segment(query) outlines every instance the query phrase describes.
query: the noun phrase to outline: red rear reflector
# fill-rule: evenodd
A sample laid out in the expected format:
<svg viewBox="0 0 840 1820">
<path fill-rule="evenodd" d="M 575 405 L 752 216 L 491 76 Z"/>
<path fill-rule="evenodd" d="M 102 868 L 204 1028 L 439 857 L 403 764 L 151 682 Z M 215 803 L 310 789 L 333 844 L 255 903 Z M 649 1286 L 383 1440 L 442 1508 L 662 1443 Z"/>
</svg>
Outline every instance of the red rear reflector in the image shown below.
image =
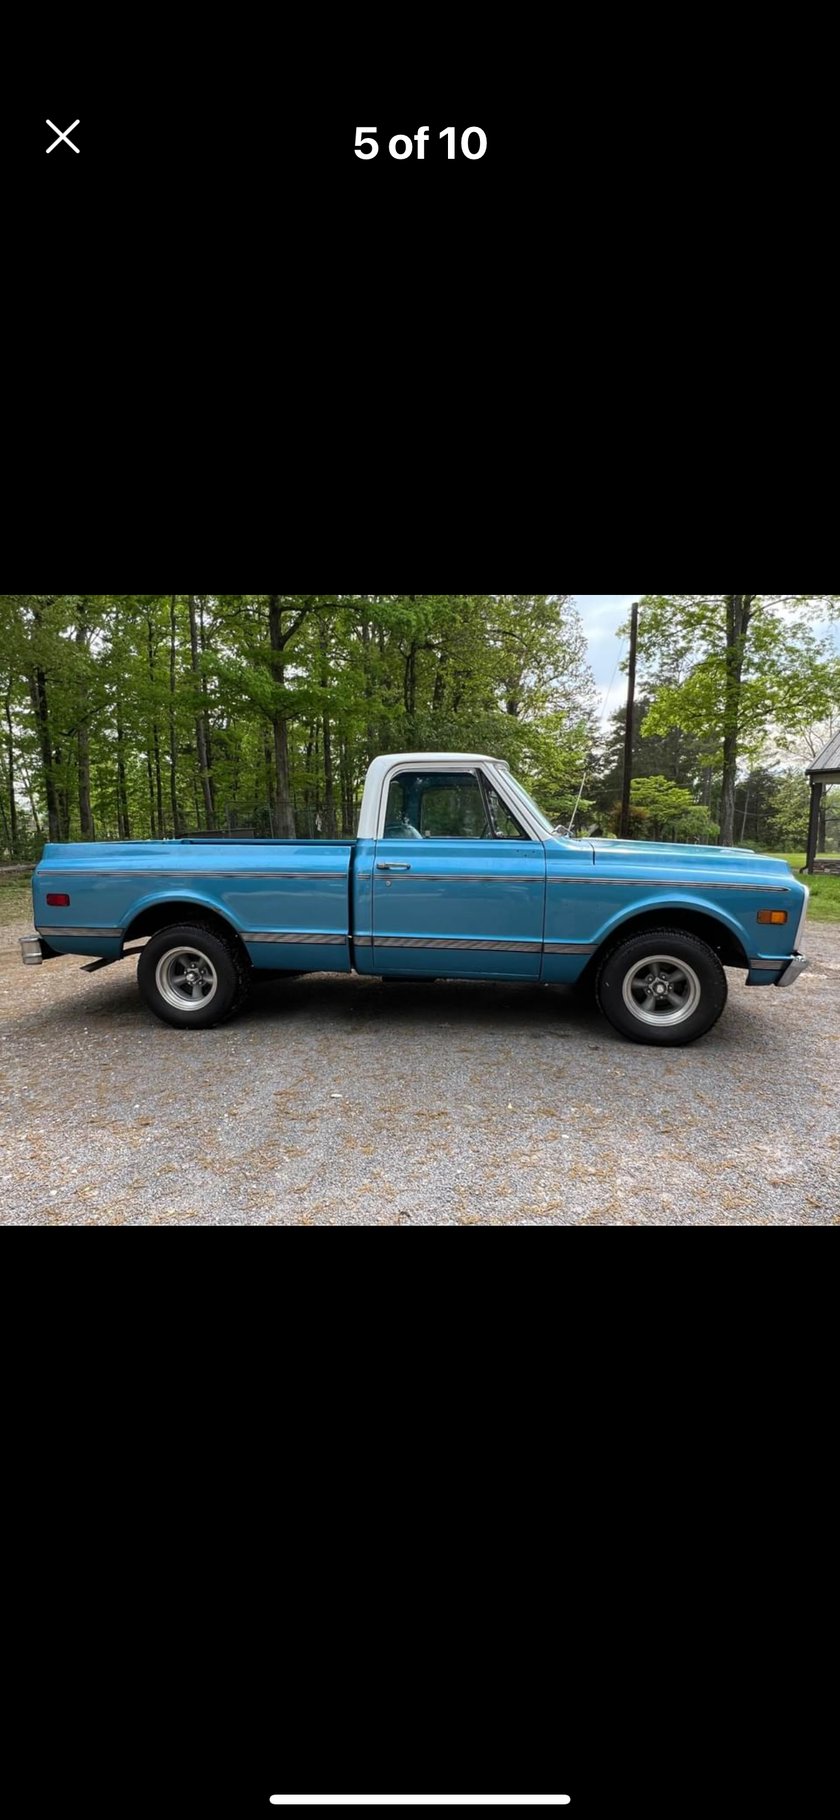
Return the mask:
<svg viewBox="0 0 840 1820">
<path fill-rule="evenodd" d="M 48 893 L 46 895 L 46 905 L 53 907 L 68 907 L 70 904 L 70 896 L 65 893 Z"/>
</svg>

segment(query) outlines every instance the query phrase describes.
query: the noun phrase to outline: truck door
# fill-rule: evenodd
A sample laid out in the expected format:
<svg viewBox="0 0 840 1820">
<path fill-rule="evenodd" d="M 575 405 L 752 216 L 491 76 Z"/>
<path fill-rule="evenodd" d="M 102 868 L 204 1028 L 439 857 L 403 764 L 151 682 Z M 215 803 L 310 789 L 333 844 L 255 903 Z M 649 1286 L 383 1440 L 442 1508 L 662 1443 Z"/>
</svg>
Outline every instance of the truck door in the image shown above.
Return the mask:
<svg viewBox="0 0 840 1820">
<path fill-rule="evenodd" d="M 376 973 L 536 980 L 540 973 L 545 903 L 545 851 L 542 843 L 531 838 L 504 805 L 480 770 L 406 769 L 391 775 L 383 824 L 375 849 L 373 869 L 373 969 Z"/>
</svg>

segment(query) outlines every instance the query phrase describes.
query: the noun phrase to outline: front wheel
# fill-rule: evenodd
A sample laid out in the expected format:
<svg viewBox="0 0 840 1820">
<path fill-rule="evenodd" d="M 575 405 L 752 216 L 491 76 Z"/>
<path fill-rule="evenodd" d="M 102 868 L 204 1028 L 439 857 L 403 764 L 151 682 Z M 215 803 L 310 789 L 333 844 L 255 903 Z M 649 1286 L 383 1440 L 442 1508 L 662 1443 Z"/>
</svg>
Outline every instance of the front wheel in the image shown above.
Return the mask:
<svg viewBox="0 0 840 1820">
<path fill-rule="evenodd" d="M 207 926 L 197 923 L 173 925 L 153 935 L 141 952 L 138 963 L 138 987 L 147 1005 L 161 1020 L 180 1028 L 204 1028 L 224 1021 L 238 1010 L 246 997 L 250 981 L 250 966 L 233 936 L 229 941 Z"/>
<path fill-rule="evenodd" d="M 596 996 L 601 1010 L 617 1030 L 636 1042 L 665 1046 L 687 1045 L 706 1033 L 718 1019 L 726 1004 L 727 986 L 725 972 L 715 952 L 699 938 L 673 929 L 658 929 L 630 937 L 617 945 L 604 959 L 597 975 Z"/>
</svg>

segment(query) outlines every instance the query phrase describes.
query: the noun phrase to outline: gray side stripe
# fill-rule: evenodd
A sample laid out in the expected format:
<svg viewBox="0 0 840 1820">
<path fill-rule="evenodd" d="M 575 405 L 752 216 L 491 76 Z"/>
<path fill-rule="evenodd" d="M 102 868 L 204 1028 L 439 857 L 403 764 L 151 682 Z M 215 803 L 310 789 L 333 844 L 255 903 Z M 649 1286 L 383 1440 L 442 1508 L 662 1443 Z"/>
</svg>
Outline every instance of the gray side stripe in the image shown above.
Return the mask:
<svg viewBox="0 0 840 1820">
<path fill-rule="evenodd" d="M 678 879 L 636 878 L 599 874 L 596 870 L 593 874 L 569 876 L 556 873 L 548 873 L 548 884 L 599 884 L 605 886 L 615 885 L 640 887 L 714 891 L 719 890 L 750 892 L 789 892 L 791 888 L 785 885 L 757 884 L 746 881 L 739 883 L 718 880 L 705 881 Z"/>
<path fill-rule="evenodd" d="M 348 939 L 348 935 L 337 933 L 301 932 L 262 932 L 242 931 L 242 938 L 246 943 L 305 944 L 319 945 L 324 944 L 343 945 Z"/>
<path fill-rule="evenodd" d="M 162 869 L 141 867 L 133 868 L 102 866 L 85 867 L 69 864 L 62 867 L 38 867 L 38 878 L 96 875 L 142 880 L 162 878 L 187 881 L 193 877 L 210 875 L 214 878 L 320 879 L 349 877 L 347 869 L 292 870 L 288 869 L 255 870 L 242 868 L 220 870 L 213 865 Z"/>
<path fill-rule="evenodd" d="M 541 952 L 543 947 L 555 954 L 575 954 L 586 955 L 595 952 L 597 944 L 575 943 L 565 943 L 551 938 L 544 944 L 538 941 L 496 940 L 455 937 L 447 938 L 429 938 L 359 935 L 354 938 L 357 944 L 414 948 L 464 948 L 496 951 Z"/>
<path fill-rule="evenodd" d="M 480 947 L 501 950 L 512 948 L 516 951 L 535 951 L 543 947 L 553 953 L 588 954 L 595 952 L 596 944 L 566 943 L 550 938 L 543 944 L 536 942 L 532 944 L 503 941 L 470 942 L 468 938 L 413 938 L 377 937 L 366 933 L 354 935 L 353 940 L 357 946 L 362 945 L 423 946 Z"/>
<path fill-rule="evenodd" d="M 121 928 L 117 928 L 82 926 L 61 926 L 39 925 L 37 932 L 45 936 L 72 936 L 115 938 L 121 936 L 123 932 Z"/>
<path fill-rule="evenodd" d="M 519 882 L 543 884 L 545 874 L 544 868 L 540 867 L 529 873 L 520 875 L 503 872 L 488 874 L 446 872 L 436 873 L 420 870 L 413 872 L 409 880 L 407 874 L 394 874 L 393 883 L 399 878 L 415 884 L 428 881 L 449 883 L 462 882 L 473 884 L 505 884 Z"/>
<path fill-rule="evenodd" d="M 376 946 L 411 949 L 432 949 L 481 950 L 523 952 L 542 952 L 542 943 L 538 941 L 492 940 L 455 937 L 441 938 L 426 938 L 403 936 L 382 936 L 376 935 L 372 938 Z"/>
</svg>

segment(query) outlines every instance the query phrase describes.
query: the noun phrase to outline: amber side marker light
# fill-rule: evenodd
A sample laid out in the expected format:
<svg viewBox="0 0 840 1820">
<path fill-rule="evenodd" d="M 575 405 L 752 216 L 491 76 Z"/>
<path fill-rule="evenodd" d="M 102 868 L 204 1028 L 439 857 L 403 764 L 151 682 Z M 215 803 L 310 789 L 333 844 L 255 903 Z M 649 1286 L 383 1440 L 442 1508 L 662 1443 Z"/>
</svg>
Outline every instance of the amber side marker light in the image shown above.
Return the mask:
<svg viewBox="0 0 840 1820">
<path fill-rule="evenodd" d="M 765 910 L 757 911 L 757 921 L 762 924 L 785 924 L 788 920 L 788 912 L 781 910 Z"/>
<path fill-rule="evenodd" d="M 70 896 L 65 893 L 46 893 L 46 905 L 53 907 L 69 907 L 70 903 Z"/>
</svg>

